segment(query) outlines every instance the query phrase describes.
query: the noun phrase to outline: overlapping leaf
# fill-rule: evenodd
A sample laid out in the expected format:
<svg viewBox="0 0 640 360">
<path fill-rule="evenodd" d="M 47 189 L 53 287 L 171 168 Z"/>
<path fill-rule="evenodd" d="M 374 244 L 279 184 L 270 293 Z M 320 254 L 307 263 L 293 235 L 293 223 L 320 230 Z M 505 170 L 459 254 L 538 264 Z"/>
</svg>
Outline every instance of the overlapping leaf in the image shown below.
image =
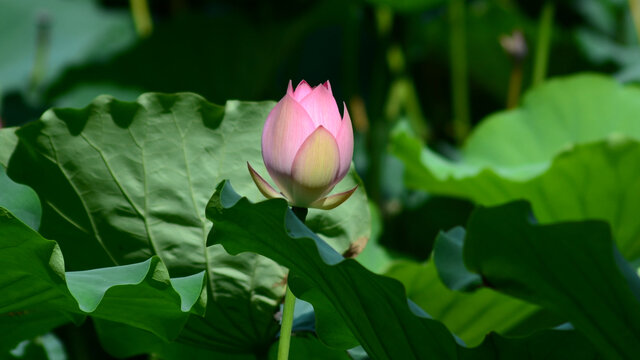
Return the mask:
<svg viewBox="0 0 640 360">
<path fill-rule="evenodd" d="M 99 97 L 85 109 L 53 109 L 45 113 L 40 120 L 17 130 L 19 142 L 7 169 L 12 178 L 34 188 L 44 203 L 41 231 L 45 236 L 58 240 L 69 270 L 81 270 L 140 262 L 157 255 L 167 267 L 172 276 L 187 276 L 207 270 L 209 300 L 205 318 L 192 316 L 179 340 L 222 351 L 237 352 L 268 348 L 278 328 L 274 316 L 283 293 L 284 269 L 273 261 L 254 254 L 232 257 L 219 246 L 205 248 L 205 239 L 211 227 L 203 212 L 217 181 L 229 177 L 256 200 L 262 198 L 245 169 L 247 161 L 264 174 L 260 150 L 260 137 L 263 123 L 274 102 L 252 103 L 230 102 L 224 107 L 211 104 L 195 94 L 144 94 L 135 102 L 121 102 L 106 96 Z M 361 211 L 359 204 L 367 205 L 364 189 L 359 189 L 350 204 L 332 213 L 311 212 L 310 218 L 315 230 L 342 252 L 359 238 L 368 237 L 369 229 L 368 209 Z M 355 171 L 351 173 L 338 190 L 359 182 Z"/>
<path fill-rule="evenodd" d="M 316 314 L 317 333 L 323 342 L 344 349 L 351 347 L 357 339 L 370 356 L 377 359 L 418 359 L 491 358 L 506 350 L 489 345 L 474 349 L 461 348 L 442 324 L 428 318 L 427 314 L 406 298 L 403 287 L 395 280 L 371 273 L 354 260 L 344 259 L 322 240 L 309 231 L 288 208 L 284 200 L 271 200 L 255 204 L 239 196 L 227 182 L 222 182 L 208 205 L 207 214 L 214 222 L 214 230 L 210 234 L 210 242 L 219 242 L 232 254 L 253 251 L 272 258 L 290 269 L 289 283 L 295 295 L 313 304 Z M 545 332 L 544 336 L 562 336 L 564 340 L 555 340 L 556 345 L 550 348 L 550 358 L 558 358 L 574 349 L 588 347 L 583 338 L 566 332 L 552 333 Z M 531 356 L 533 347 L 521 345 L 536 343 L 538 336 L 524 338 L 517 348 L 508 339 L 504 340 L 519 356 Z"/>
<path fill-rule="evenodd" d="M 472 293 L 464 293 L 448 289 L 440 280 L 436 271 L 435 264 L 431 261 L 425 264 L 406 261 L 401 261 L 393 264 L 385 274 L 402 282 L 406 289 L 407 297 L 426 311 L 434 318 L 444 323 L 448 329 L 458 336 L 469 346 L 475 346 L 483 342 L 489 333 L 494 332 L 505 335 L 522 334 L 521 324 L 535 320 L 535 316 L 540 314 L 540 308 L 532 304 L 507 296 L 486 288 L 480 289 Z M 524 333 L 530 333 L 533 327 L 528 327 Z M 541 329 L 550 323 L 542 323 Z"/>
<path fill-rule="evenodd" d="M 144 262 L 115 267 L 65 273 L 63 256 L 55 241 L 46 240 L 3 208 L 0 208 L 0 284 L 0 290 L 3 295 L 0 300 L 0 325 L 3 335 L 0 339 L 0 350 L 5 350 L 15 345 L 20 340 L 38 335 L 56 326 L 69 321 L 80 322 L 86 314 L 100 318 L 104 318 L 145 329 L 166 340 L 176 338 L 187 320 L 189 313 L 203 314 L 205 301 L 204 284 L 204 272 L 181 278 L 170 278 L 166 268 L 156 256 Z"/>
<path fill-rule="evenodd" d="M 525 202 L 515 202 L 495 208 L 480 208 L 473 213 L 469 221 L 462 251 L 466 266 L 472 271 L 482 276 L 487 286 L 510 295 L 538 304 L 565 318 L 590 340 L 604 358 L 634 358 L 640 350 L 640 279 L 620 255 L 614 245 L 608 226 L 603 222 L 591 221 L 542 225 L 533 225 L 530 220 L 530 207 Z"/>
<path fill-rule="evenodd" d="M 0 129 L 0 206 L 7 209 L 24 222 L 34 229 L 39 227 L 42 210 L 37 194 L 33 190 L 27 186 L 16 183 L 9 178 L 6 173 L 6 168 L 10 157 L 18 141 L 18 139 L 15 133 L 16 128 Z"/>
<path fill-rule="evenodd" d="M 609 222 L 621 251 L 626 258 L 640 257 L 640 224 L 634 215 L 640 210 L 634 200 L 640 197 L 640 122 L 636 121 L 640 109 L 640 90 L 632 87 L 624 87 L 605 77 L 593 75 L 580 75 L 551 81 L 527 94 L 522 108 L 494 115 L 485 120 L 471 136 L 462 151 L 462 160 L 458 162 L 449 161 L 421 146 L 419 142 L 403 131 L 396 133 L 393 142 L 394 153 L 404 161 L 406 169 L 406 182 L 408 186 L 432 192 L 470 198 L 481 204 L 492 205 L 522 198 L 531 202 L 536 217 L 542 222 L 589 219 L 601 219 Z"/>
</svg>

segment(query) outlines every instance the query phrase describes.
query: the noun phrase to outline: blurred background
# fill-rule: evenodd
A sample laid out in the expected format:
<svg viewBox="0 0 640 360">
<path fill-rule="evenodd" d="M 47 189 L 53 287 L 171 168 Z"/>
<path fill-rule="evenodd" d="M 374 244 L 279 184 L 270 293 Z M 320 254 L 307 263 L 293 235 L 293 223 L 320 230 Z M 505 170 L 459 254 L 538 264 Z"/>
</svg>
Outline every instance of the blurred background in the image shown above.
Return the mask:
<svg viewBox="0 0 640 360">
<path fill-rule="evenodd" d="M 640 49 L 629 1 L 621 0 L 564 0 L 550 1 L 482 0 L 371 0 L 275 1 L 235 0 L 0 0 L 0 116 L 3 126 L 16 126 L 38 118 L 49 107 L 85 107 L 96 95 L 109 94 L 123 100 L 135 100 L 142 92 L 195 92 L 220 105 L 228 99 L 255 100 L 280 100 L 290 79 L 295 84 L 304 79 L 313 85 L 330 79 L 336 99 L 346 103 L 354 123 L 356 138 L 355 166 L 365 182 L 376 218 L 376 231 L 385 246 L 419 260 L 428 258 L 435 232 L 464 222 L 473 205 L 462 200 L 430 196 L 403 188 L 402 164 L 385 151 L 390 132 L 397 126 L 407 126 L 435 150 L 452 159 L 474 125 L 490 113 L 517 106 L 522 93 L 549 77 L 587 71 L 606 73 L 625 83 L 640 81 Z"/>
</svg>

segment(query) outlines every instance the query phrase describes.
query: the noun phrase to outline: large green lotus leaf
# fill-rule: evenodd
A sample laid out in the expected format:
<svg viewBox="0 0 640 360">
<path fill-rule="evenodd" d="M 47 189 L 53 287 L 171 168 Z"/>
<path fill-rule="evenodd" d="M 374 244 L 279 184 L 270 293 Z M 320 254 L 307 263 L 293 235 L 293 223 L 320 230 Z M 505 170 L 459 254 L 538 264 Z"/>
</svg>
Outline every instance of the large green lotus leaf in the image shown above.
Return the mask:
<svg viewBox="0 0 640 360">
<path fill-rule="evenodd" d="M 640 89 L 620 86 L 608 78 L 594 75 L 581 75 L 562 79 L 549 81 L 528 94 L 522 107 L 516 110 L 499 113 L 486 119 L 471 136 L 462 151 L 462 159 L 457 162 L 447 160 L 425 148 L 415 138 L 400 130 L 393 137 L 393 152 L 406 163 L 405 179 L 407 186 L 431 192 L 469 198 L 482 205 L 493 205 L 519 199 L 525 199 L 531 202 L 537 219 L 544 223 L 569 220 L 602 219 L 610 223 L 619 248 L 626 258 L 640 257 L 640 223 L 636 218 L 635 199 L 640 199 L 640 125 L 636 115 L 640 112 Z"/>
<path fill-rule="evenodd" d="M 75 303 L 65 284 L 64 267 L 61 253 L 56 243 L 41 237 L 4 208 L 0 208 L 0 294 L 0 330 L 3 335 L 0 339 L 0 353 L 8 350 L 24 339 L 28 339 L 46 332 L 50 329 L 63 323 L 82 319 L 70 313 Z"/>
<path fill-rule="evenodd" d="M 166 360 L 181 359 L 187 358 L 192 359 L 212 359 L 247 360 L 265 359 L 267 354 L 239 353 L 222 353 L 207 349 L 186 345 L 179 342 L 166 342 L 149 332 L 120 323 L 97 319 L 94 323 L 102 347 L 112 355 L 121 358 L 125 358 L 137 355 L 150 354 Z M 303 334 L 296 334 L 291 338 L 290 359 L 351 359 L 344 350 L 338 350 L 326 347 L 316 337 Z M 275 341 L 271 345 L 268 351 L 268 358 L 274 360 L 279 343 Z"/>
<path fill-rule="evenodd" d="M 490 346 L 474 350 L 461 347 L 442 324 L 429 318 L 427 314 L 414 303 L 407 300 L 403 287 L 398 281 L 370 272 L 354 260 L 344 258 L 300 222 L 283 200 L 275 199 L 254 204 L 237 194 L 227 182 L 221 182 L 207 207 L 207 215 L 214 223 L 214 228 L 209 237 L 209 242 L 220 242 L 232 255 L 252 251 L 270 257 L 290 269 L 289 285 L 296 296 L 313 304 L 316 315 L 316 330 L 319 337 L 324 343 L 342 349 L 354 347 L 356 339 L 372 358 L 379 359 L 419 359 L 493 358 L 496 349 Z M 560 332 L 567 341 L 555 341 L 560 346 L 551 348 L 552 355 L 576 348 L 589 347 L 581 336 L 565 337 L 567 333 Z M 518 356 L 529 357 L 533 353 L 529 346 L 520 346 Z M 537 337 L 528 337 L 523 343 L 533 343 Z"/>
<path fill-rule="evenodd" d="M 481 345 L 473 349 L 462 349 L 460 359 L 480 359 L 484 360 L 505 359 L 544 359 L 553 360 L 576 359 L 590 360 L 601 359 L 594 350 L 592 345 L 586 341 L 584 337 L 576 331 L 560 330 L 544 330 L 525 337 L 507 338 L 494 333 L 489 334 L 485 339 Z"/>
<path fill-rule="evenodd" d="M 246 198 L 241 198 L 227 182 L 222 182 L 213 196 L 207 209 L 207 215 L 214 223 L 214 230 L 210 236 L 210 242 L 219 242 L 232 254 L 248 251 L 255 251 L 273 259 L 290 269 L 289 285 L 296 296 L 313 304 L 316 314 L 316 330 L 321 339 L 332 346 L 346 349 L 356 346 L 359 342 L 372 357 L 383 359 L 393 356 L 405 359 L 416 358 L 421 351 L 414 347 L 419 343 L 421 348 L 442 358 L 455 357 L 456 347 L 454 339 L 441 324 L 415 314 L 410 309 L 401 286 L 397 281 L 370 273 L 354 260 L 346 260 L 297 220 L 284 200 L 272 200 L 253 204 Z M 247 222 L 240 219 L 252 219 Z"/>
<path fill-rule="evenodd" d="M 433 262 L 429 261 L 425 264 L 409 261 L 397 261 L 384 274 L 402 282 L 406 289 L 407 297 L 416 303 L 434 318 L 444 323 L 448 329 L 458 336 L 469 346 L 479 345 L 489 333 L 509 334 L 541 310 L 538 306 L 513 298 L 485 288 L 472 293 L 464 293 L 450 290 L 440 281 Z"/>
<path fill-rule="evenodd" d="M 256 355 L 251 353 L 239 353 L 235 354 L 227 353 L 222 353 L 200 347 L 196 347 L 188 345 L 175 341 L 167 342 L 150 332 L 124 324 L 102 319 L 95 319 L 94 324 L 101 346 L 110 354 L 118 358 L 127 358 L 138 355 L 151 354 L 165 360 L 180 359 L 188 358 L 191 359 L 218 359 L 241 360 L 257 360 Z"/>
<path fill-rule="evenodd" d="M 0 31 L 3 35 L 0 39 L 0 51 L 3 55 L 0 60 L 0 87 L 5 91 L 27 86 L 36 58 L 38 22 L 45 18 L 48 24 L 48 45 L 45 63 L 45 83 L 55 77 L 66 67 L 74 63 L 108 54 L 123 48 L 134 41 L 136 37 L 130 14 L 127 10 L 103 9 L 94 1 L 34 0 L 17 1 L 9 0 L 0 0 Z"/>
<path fill-rule="evenodd" d="M 606 223 L 598 221 L 572 222 L 549 225 L 536 225 L 531 223 L 531 208 L 527 203 L 520 201 L 493 208 L 480 208 L 473 213 L 468 223 L 463 252 L 464 261 L 468 269 L 481 275 L 489 286 L 502 292 L 540 305 L 566 318 L 593 343 L 603 357 L 614 359 L 624 358 L 633 359 L 640 353 L 640 278 L 618 252 L 611 238 L 611 233 Z"/>
<path fill-rule="evenodd" d="M 41 334 L 56 326 L 69 321 L 79 322 L 86 315 L 107 319 L 145 329 L 166 340 L 176 338 L 191 312 L 202 316 L 206 299 L 204 291 L 204 272 L 181 278 L 170 278 L 166 267 L 155 256 L 142 263 L 75 272 L 64 272 L 64 260 L 60 249 L 55 241 L 45 239 L 19 220 L 4 208 L 0 208 L 0 288 L 3 295 L 0 299 L 0 329 L 4 329 L 0 344 L 0 348 L 12 347 L 20 340 Z"/>
<path fill-rule="evenodd" d="M 45 113 L 40 120 L 17 131 L 20 141 L 10 161 L 8 172 L 16 180 L 34 188 L 44 203 L 41 231 L 45 236 L 58 239 L 69 269 L 80 270 L 142 261 L 153 255 L 160 257 L 173 276 L 185 276 L 207 269 L 209 300 L 205 318 L 192 317 L 181 337 L 184 341 L 227 351 L 244 351 L 267 346 L 277 332 L 278 325 L 273 316 L 284 293 L 285 270 L 272 261 L 255 255 L 232 257 L 218 246 L 205 249 L 205 238 L 211 226 L 204 213 L 206 204 L 218 181 L 226 177 L 255 200 L 262 198 L 248 174 L 247 160 L 264 175 L 268 174 L 262 163 L 260 144 L 262 126 L 274 102 L 254 103 L 231 101 L 224 107 L 208 103 L 200 96 L 185 93 L 176 95 L 144 94 L 135 102 L 121 102 L 106 96 L 99 97 L 85 109 L 53 109 Z M 369 216 L 364 188 L 360 187 L 348 204 L 333 212 L 310 212 L 310 224 L 341 252 L 358 239 L 369 236 Z M 336 191 L 358 184 L 360 180 L 353 169 Z"/>
<path fill-rule="evenodd" d="M 347 351 L 329 348 L 325 345 L 316 337 L 310 334 L 296 334 L 296 336 L 292 336 L 290 346 L 290 351 L 289 358 L 294 359 L 321 360 L 352 360 Z M 268 359 L 271 360 L 277 360 L 277 354 L 279 342 L 275 342 L 270 349 Z"/>
</svg>

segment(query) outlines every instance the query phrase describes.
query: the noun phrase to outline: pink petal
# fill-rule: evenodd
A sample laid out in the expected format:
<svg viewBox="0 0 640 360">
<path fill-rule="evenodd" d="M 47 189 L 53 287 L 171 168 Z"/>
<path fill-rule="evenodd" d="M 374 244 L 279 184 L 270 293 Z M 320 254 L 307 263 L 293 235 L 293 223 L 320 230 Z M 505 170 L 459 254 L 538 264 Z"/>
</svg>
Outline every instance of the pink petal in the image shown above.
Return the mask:
<svg viewBox="0 0 640 360">
<path fill-rule="evenodd" d="M 269 199 L 278 198 L 283 198 L 283 196 L 279 193 L 263 178 L 252 168 L 248 162 L 247 163 L 248 169 L 253 180 L 259 190 L 265 197 Z"/>
<path fill-rule="evenodd" d="M 298 101 L 300 101 L 310 93 L 311 93 L 312 89 L 305 80 L 302 80 L 298 85 L 293 93 L 293 97 Z"/>
<path fill-rule="evenodd" d="M 311 208 L 316 208 L 325 210 L 329 210 L 334 208 L 340 205 L 350 197 L 355 191 L 359 187 L 356 185 L 355 187 L 347 191 L 339 193 L 326 197 L 319 199 L 315 201 L 308 206 Z"/>
<path fill-rule="evenodd" d="M 332 93 L 331 86 L 329 80 L 326 81 L 326 82 L 322 84 L 326 88 Z"/>
<path fill-rule="evenodd" d="M 316 126 L 324 126 L 335 138 L 337 135 L 340 128 L 341 118 L 338 107 L 330 89 L 325 85 L 315 86 L 309 94 L 300 101 L 300 103 L 305 109 Z"/>
<path fill-rule="evenodd" d="M 319 127 L 308 138 L 302 145 L 295 157 L 291 171 L 292 180 L 292 193 L 289 201 L 296 206 L 306 207 L 311 203 L 330 191 L 333 186 L 333 182 L 339 170 L 340 163 L 338 146 L 333 135 L 328 132 L 324 127 Z"/>
<path fill-rule="evenodd" d="M 299 149 L 305 141 L 315 130 L 315 126 L 307 113 L 301 105 L 291 96 L 285 95 L 281 101 L 271 111 L 268 116 L 263 130 L 262 141 L 262 154 L 265 165 L 269 173 L 281 191 L 287 196 L 289 196 L 290 190 L 289 180 L 291 175 L 291 170 L 294 159 Z"/>
<path fill-rule="evenodd" d="M 335 183 L 339 182 L 347 173 L 351 164 L 353 154 L 354 142 L 352 125 L 350 117 L 345 103 L 343 103 L 344 118 L 342 119 L 340 128 L 336 139 L 340 153 L 340 168 Z"/>
<path fill-rule="evenodd" d="M 294 91 L 292 87 L 292 82 L 290 79 L 289 81 L 286 94 L 293 97 Z"/>
</svg>

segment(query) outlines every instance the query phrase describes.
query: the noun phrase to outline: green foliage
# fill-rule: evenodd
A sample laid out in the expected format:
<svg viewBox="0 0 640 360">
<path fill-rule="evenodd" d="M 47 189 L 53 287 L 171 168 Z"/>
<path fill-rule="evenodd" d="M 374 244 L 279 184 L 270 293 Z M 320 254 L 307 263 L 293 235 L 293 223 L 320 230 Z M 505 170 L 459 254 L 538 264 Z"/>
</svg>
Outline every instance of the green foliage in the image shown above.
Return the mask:
<svg viewBox="0 0 640 360">
<path fill-rule="evenodd" d="M 201 270 L 206 262 L 203 239 L 210 226 L 204 217 L 204 208 L 216 182 L 223 179 L 230 179 L 244 192 L 259 200 L 261 196 L 247 175 L 246 162 L 251 162 L 257 170 L 265 172 L 261 162 L 259 139 L 263 122 L 274 103 L 248 103 L 230 102 L 226 108 L 211 104 L 193 94 L 166 95 L 148 94 L 133 103 L 121 102 L 109 97 L 99 97 L 86 109 L 54 109 L 46 112 L 40 120 L 17 131 L 20 141 L 8 170 L 11 177 L 34 188 L 47 203 L 43 218 L 43 233 L 59 240 L 62 251 L 69 256 L 68 266 L 73 269 L 143 260 L 153 253 L 160 256 L 173 274 L 189 274 Z M 368 211 L 356 211 L 353 206 L 346 206 L 330 213 L 315 211 L 309 215 L 311 226 L 342 252 L 356 239 L 368 236 Z M 90 264 L 81 264 L 86 257 L 71 254 L 83 254 L 90 245 L 95 255 Z M 358 181 L 353 175 L 339 187 L 348 187 Z M 363 189 L 355 193 L 356 199 L 364 200 Z M 68 227 L 60 235 L 56 232 L 65 222 Z"/>
<path fill-rule="evenodd" d="M 496 242 L 487 244 L 487 222 L 483 215 L 491 218 L 494 214 L 479 214 L 470 221 L 465 257 L 471 270 L 483 274 L 491 285 L 508 293 L 540 304 L 564 315 L 593 342 L 596 347 L 608 358 L 626 357 L 631 358 L 640 351 L 640 329 L 637 321 L 640 317 L 638 304 L 640 292 L 640 280 L 620 257 L 611 239 L 608 227 L 603 223 L 582 223 L 578 225 L 554 225 L 530 229 L 529 236 L 518 236 L 514 242 L 513 235 L 518 227 L 532 226 L 526 222 L 526 213 L 530 210 L 519 202 L 509 208 L 505 208 L 501 214 L 506 226 L 499 230 L 494 227 L 489 230 Z M 511 259 L 505 267 L 503 259 Z M 625 334 L 622 336 L 610 336 L 613 334 Z M 541 252 L 552 247 L 552 251 Z M 490 255 L 486 249 L 492 249 Z M 632 275 L 625 278 L 623 274 Z"/>
<path fill-rule="evenodd" d="M 606 223 L 595 221 L 541 225 L 532 224 L 530 217 L 531 209 L 525 202 L 516 202 L 493 208 L 480 208 L 473 213 L 468 223 L 463 252 L 464 262 L 470 270 L 481 275 L 489 287 L 505 293 L 543 306 L 566 318 L 594 344 L 604 358 L 633 358 L 640 350 L 640 279 L 617 251 Z"/>
<path fill-rule="evenodd" d="M 471 293 L 466 293 L 450 290 L 440 280 L 433 261 L 422 264 L 409 261 L 398 261 L 391 266 L 385 274 L 402 282 L 406 289 L 407 297 L 413 301 L 436 319 L 444 323 L 450 331 L 457 335 L 469 346 L 475 346 L 481 343 L 489 333 L 494 332 L 501 334 L 523 335 L 522 324 L 535 320 L 535 316 L 542 311 L 539 307 L 499 293 L 486 288 L 481 288 Z M 541 326 L 534 323 L 525 327 L 524 334 L 528 334 L 533 330 L 546 328 L 554 323 L 545 322 Z"/>
<path fill-rule="evenodd" d="M 252 204 L 245 198 L 241 198 L 230 186 L 228 181 L 220 184 L 208 207 L 207 215 L 214 223 L 215 230 L 211 233 L 210 241 L 220 243 L 232 254 L 248 251 L 256 251 L 277 261 L 290 269 L 289 282 L 293 293 L 298 297 L 313 304 L 316 311 L 317 333 L 326 344 L 346 349 L 357 345 L 356 338 L 371 357 L 388 358 L 393 354 L 407 359 L 419 357 L 421 350 L 415 349 L 416 343 L 430 353 L 446 358 L 455 356 L 455 341 L 442 325 L 415 313 L 410 310 L 400 284 L 390 279 L 368 272 L 354 260 L 345 260 L 329 246 L 305 227 L 286 206 L 286 202 L 278 200 Z M 395 317 L 377 316 L 371 315 L 395 313 Z M 244 223 L 239 219 L 252 218 L 251 224 Z M 385 342 L 380 338 L 384 332 Z M 421 310 L 414 308 L 419 314 Z"/>
<path fill-rule="evenodd" d="M 67 359 L 63 343 L 56 336 L 51 333 L 48 333 L 30 340 L 22 341 L 16 348 L 9 352 L 8 359 L 13 360 L 13 359 L 46 360 L 62 360 Z"/>
<path fill-rule="evenodd" d="M 461 227 L 457 227 L 447 232 L 439 234 L 434 247 L 434 256 L 433 260 L 438 270 L 439 275 L 443 282 L 449 288 L 453 290 L 468 290 L 473 289 L 482 285 L 482 278 L 476 274 L 470 272 L 465 268 L 462 256 L 462 250 L 465 231 Z"/>
<path fill-rule="evenodd" d="M 283 293 L 285 270 L 273 261 L 255 254 L 229 255 L 219 246 L 206 247 L 205 238 L 212 225 L 204 217 L 205 206 L 217 181 L 229 178 L 255 199 L 261 198 L 246 169 L 247 160 L 264 173 L 260 152 L 260 131 L 273 102 L 255 103 L 229 102 L 225 108 L 211 104 L 195 94 L 162 95 L 146 94 L 133 103 L 121 102 L 107 96 L 99 97 L 86 109 L 51 109 L 39 120 L 18 130 L 19 143 L 14 151 L 8 147 L 2 151 L 13 151 L 8 169 L 12 178 L 33 187 L 44 204 L 41 231 L 44 236 L 56 239 L 65 257 L 66 269 L 113 276 L 118 270 L 91 270 L 99 267 L 132 266 L 148 260 L 150 256 L 165 265 L 172 277 L 189 277 L 206 271 L 208 301 L 205 316 L 190 316 L 183 330 L 160 318 L 153 327 L 134 326 L 154 332 L 162 338 L 175 338 L 180 331 L 179 341 L 219 351 L 236 352 L 267 351 L 278 329 L 274 316 Z M 310 212 L 309 225 L 340 251 L 346 251 L 354 241 L 369 235 L 369 213 L 357 207 L 368 204 L 362 188 L 353 195 L 351 203 L 331 212 Z M 338 188 L 348 187 L 360 181 L 353 171 Z M 128 316 L 129 308 L 103 317 L 115 321 Z M 78 290 L 87 294 L 92 283 L 85 283 Z M 172 285 L 189 290 L 190 284 L 179 282 Z M 177 332 L 167 336 L 168 327 Z"/>
<path fill-rule="evenodd" d="M 326 360 L 351 360 L 352 358 L 344 351 L 328 348 L 325 346 L 315 337 L 303 334 L 299 334 L 298 336 L 293 336 L 291 340 L 290 357 L 292 359 Z M 277 360 L 277 342 L 272 347 L 269 354 L 269 360 Z"/>
<path fill-rule="evenodd" d="M 0 289 L 3 294 L 0 304 L 0 312 L 3 318 L 0 327 L 4 329 L 0 345 L 4 351 L 26 337 L 31 337 L 67 321 L 80 322 L 86 314 L 101 318 L 105 318 L 145 329 L 166 340 L 176 337 L 186 322 L 190 312 L 202 315 L 206 298 L 204 290 L 204 272 L 181 278 L 170 278 L 166 268 L 156 256 L 142 263 L 106 268 L 65 273 L 63 256 L 55 241 L 46 240 L 15 217 L 5 209 L 0 208 L 0 256 L 5 270 L 0 279 Z"/>
<path fill-rule="evenodd" d="M 628 258 L 640 257 L 640 244 L 637 240 L 640 224 L 634 216 L 634 199 L 640 197 L 640 161 L 640 126 L 636 118 L 640 110 L 640 91 L 632 87 L 623 87 L 608 78 L 594 75 L 582 75 L 551 81 L 527 94 L 522 108 L 492 115 L 476 128 L 462 150 L 462 160 L 455 162 L 447 160 L 425 148 L 408 133 L 400 131 L 394 135 L 393 151 L 406 165 L 405 181 L 408 186 L 432 192 L 469 198 L 480 204 L 493 205 L 519 199 L 530 200 L 537 219 L 544 223 L 569 220 L 600 219 L 608 221 L 623 255 Z"/>
<path fill-rule="evenodd" d="M 290 359 L 634 359 L 640 351 L 640 279 L 635 269 L 640 263 L 640 207 L 640 89 L 619 83 L 640 79 L 638 35 L 628 6 L 635 3 L 622 0 L 547 1 L 555 10 L 550 22 L 549 75 L 597 71 L 613 76 L 586 74 L 549 80 L 529 91 L 517 109 L 501 111 L 508 93 L 514 98 L 531 83 L 543 3 L 522 1 L 460 0 L 457 8 L 442 0 L 252 1 L 0 0 L 0 269 L 0 359 L 98 359 L 117 358 L 266 360 L 275 358 L 285 283 L 301 298 L 296 309 Z M 289 80 L 315 84 L 330 80 L 337 100 L 346 104 L 355 128 L 354 166 L 335 192 L 360 186 L 349 201 L 332 211 L 312 210 L 303 225 L 281 200 L 264 201 L 247 172 L 246 162 L 265 175 L 260 149 L 261 127 L 275 103 L 239 101 L 281 98 Z M 463 87 L 468 87 L 470 105 L 456 113 L 469 113 L 473 133 L 459 150 L 448 145 L 456 129 L 451 119 L 452 98 Z M 136 35 L 134 17 L 147 10 L 128 7 L 147 3 L 154 30 L 147 36 Z M 505 53 L 504 36 L 521 30 L 527 47 L 517 58 Z M 415 133 L 393 127 L 409 122 Z"/>
<path fill-rule="evenodd" d="M 550 330 L 519 340 L 512 340 L 495 336 L 487 340 L 487 344 L 475 349 L 468 349 L 457 344 L 454 338 L 441 323 L 431 319 L 423 310 L 406 298 L 403 287 L 395 280 L 371 273 L 355 261 L 343 258 L 321 239 L 308 230 L 288 208 L 283 200 L 270 200 L 255 204 L 237 194 L 226 181 L 219 185 L 208 206 L 207 215 L 214 223 L 215 230 L 210 233 L 210 242 L 219 242 L 232 254 L 254 251 L 276 260 L 290 269 L 289 285 L 296 296 L 311 303 L 316 311 L 317 333 L 322 341 L 332 346 L 345 349 L 351 346 L 350 335 L 357 339 L 370 356 L 377 359 L 399 358 L 408 359 L 419 358 L 460 359 L 493 358 L 503 353 L 520 356 L 532 356 L 539 353 L 533 345 L 540 342 L 545 337 L 553 338 L 547 354 L 552 358 L 560 358 L 577 350 L 590 355 L 589 346 L 582 337 L 572 332 Z M 245 218 L 254 219 L 250 224 L 243 222 Z"/>
</svg>

